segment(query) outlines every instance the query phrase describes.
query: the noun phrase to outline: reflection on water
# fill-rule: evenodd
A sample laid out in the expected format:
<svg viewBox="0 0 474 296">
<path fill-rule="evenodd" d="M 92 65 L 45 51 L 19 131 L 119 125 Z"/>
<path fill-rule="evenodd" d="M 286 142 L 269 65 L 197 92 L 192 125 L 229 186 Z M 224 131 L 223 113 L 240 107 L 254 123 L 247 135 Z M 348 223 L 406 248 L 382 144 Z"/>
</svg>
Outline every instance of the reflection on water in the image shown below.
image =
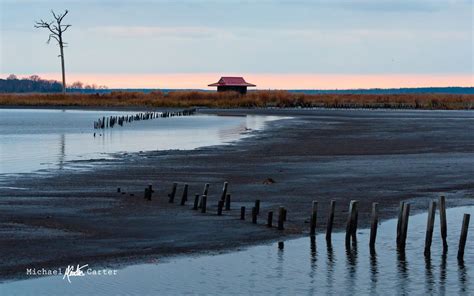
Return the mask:
<svg viewBox="0 0 474 296">
<path fill-rule="evenodd" d="M 7 174 L 29 172 L 44 169 L 62 169 L 71 165 L 70 161 L 109 158 L 112 153 L 176 149 L 194 149 L 199 147 L 223 144 L 234 141 L 246 136 L 250 130 L 261 130 L 267 121 L 280 118 L 271 116 L 221 116 L 201 115 L 182 117 L 161 118 L 156 120 L 138 121 L 120 128 L 112 128 L 97 131 L 93 129 L 93 122 L 98 116 L 127 115 L 127 112 L 93 111 L 63 110 L 0 109 L 0 174 Z"/>
<path fill-rule="evenodd" d="M 80 278 L 74 278 L 71 284 L 59 277 L 50 277 L 4 283 L 0 285 L 0 295 L 8 295 L 12 293 L 41 295 L 62 294 L 104 294 L 108 295 L 125 294 L 129 295 L 198 294 L 228 294 L 309 295 L 313 294 L 352 295 L 417 295 L 424 294 L 471 295 L 474 290 L 472 279 L 474 256 L 472 237 L 468 237 L 468 242 L 464 261 L 457 261 L 455 251 L 443 255 L 439 229 L 435 228 L 431 256 L 424 258 L 423 249 L 426 221 L 426 214 L 410 216 L 410 226 L 405 253 L 397 253 L 395 240 L 396 220 L 390 220 L 380 224 L 375 254 L 369 251 L 369 230 L 359 230 L 357 248 L 345 249 L 345 236 L 342 232 L 334 234 L 332 242 L 327 243 L 322 235 L 311 238 L 306 237 L 273 244 L 254 247 L 241 251 L 224 254 L 193 257 L 179 257 L 155 264 L 144 264 L 132 266 L 119 270 L 117 276 L 107 277 L 98 277 L 88 276 Z M 462 213 L 474 213 L 474 207 L 468 207 L 448 209 L 448 241 L 452 245 L 450 250 L 456 250 L 462 217 Z M 92 265 L 94 262 L 80 262 Z"/>
</svg>

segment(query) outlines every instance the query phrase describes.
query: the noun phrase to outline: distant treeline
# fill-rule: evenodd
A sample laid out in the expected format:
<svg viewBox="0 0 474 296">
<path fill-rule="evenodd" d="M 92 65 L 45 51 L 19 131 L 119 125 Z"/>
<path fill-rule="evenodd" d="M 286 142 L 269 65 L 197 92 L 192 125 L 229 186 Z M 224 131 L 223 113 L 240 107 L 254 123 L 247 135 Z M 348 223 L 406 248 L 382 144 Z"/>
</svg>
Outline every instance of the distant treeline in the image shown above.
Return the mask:
<svg viewBox="0 0 474 296">
<path fill-rule="evenodd" d="M 423 88 L 402 88 L 380 89 L 376 88 L 372 89 L 344 89 L 340 90 L 336 89 L 332 90 L 305 89 L 303 90 L 291 89 L 286 91 L 291 93 L 312 94 L 390 94 L 437 94 L 474 94 L 474 87 L 425 87 Z M 87 94 L 95 93 L 104 94 L 115 92 L 131 92 L 150 93 L 158 91 L 165 93 L 172 92 L 194 91 L 213 92 L 215 90 L 187 89 L 111 89 L 69 88 L 68 91 Z M 258 92 L 258 90 L 249 90 L 249 93 L 254 92 Z"/>
<path fill-rule="evenodd" d="M 148 93 L 138 92 L 121 92 L 87 94 L 71 93 L 65 94 L 0 94 L 0 105 L 9 106 L 72 106 L 95 107 L 168 107 L 189 108 L 200 107 L 223 108 L 355 108 L 386 108 L 409 109 L 458 109 L 470 110 L 474 109 L 474 94 L 468 94 L 345 94 L 314 94 L 294 93 L 286 91 L 252 91 L 244 95 L 234 92 L 188 91 L 175 91 L 165 92 L 157 91 Z"/>
<path fill-rule="evenodd" d="M 33 75 L 27 78 L 18 78 L 13 74 L 4 79 L 0 79 L 0 92 L 5 93 L 18 93 L 41 92 L 47 93 L 62 92 L 62 85 L 58 81 L 50 80 L 45 80 L 36 75 Z"/>
<path fill-rule="evenodd" d="M 28 77 L 22 78 L 18 78 L 16 75 L 12 74 L 5 79 L 0 79 L 0 93 L 54 93 L 62 91 L 62 84 L 55 80 L 47 80 L 43 79 L 37 75 L 33 75 Z M 93 90 L 95 91 L 108 89 L 104 86 L 98 86 L 94 84 L 88 85 L 78 81 L 71 84 L 67 87 L 68 92 L 74 91 L 89 90 Z"/>
</svg>

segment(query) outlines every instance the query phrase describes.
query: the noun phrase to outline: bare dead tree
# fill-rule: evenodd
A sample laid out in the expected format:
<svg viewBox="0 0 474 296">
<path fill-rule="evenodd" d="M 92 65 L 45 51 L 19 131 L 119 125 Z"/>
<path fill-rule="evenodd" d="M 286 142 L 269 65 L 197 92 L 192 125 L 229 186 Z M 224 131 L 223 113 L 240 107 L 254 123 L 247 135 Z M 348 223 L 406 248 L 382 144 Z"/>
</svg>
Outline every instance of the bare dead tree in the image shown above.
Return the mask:
<svg viewBox="0 0 474 296">
<path fill-rule="evenodd" d="M 63 41 L 63 33 L 72 25 L 63 25 L 62 22 L 64 18 L 68 13 L 68 10 L 61 14 L 56 14 L 52 9 L 51 12 L 55 20 L 48 22 L 42 20 L 35 22 L 35 28 L 43 28 L 48 29 L 50 34 L 46 44 L 49 44 L 52 39 L 56 40 L 58 44 L 60 49 L 60 54 L 58 57 L 61 57 L 62 77 L 63 93 L 66 93 L 65 65 L 64 60 L 64 47 L 68 44 Z"/>
</svg>

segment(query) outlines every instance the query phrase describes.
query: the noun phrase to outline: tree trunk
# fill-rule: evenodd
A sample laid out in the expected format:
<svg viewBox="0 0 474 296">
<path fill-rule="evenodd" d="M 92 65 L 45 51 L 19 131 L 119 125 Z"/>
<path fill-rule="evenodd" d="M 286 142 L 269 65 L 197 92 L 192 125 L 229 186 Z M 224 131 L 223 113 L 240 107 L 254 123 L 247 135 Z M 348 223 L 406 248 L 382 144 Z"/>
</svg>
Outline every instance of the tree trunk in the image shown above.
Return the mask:
<svg viewBox="0 0 474 296">
<path fill-rule="evenodd" d="M 61 36 L 60 37 L 60 54 L 61 60 L 62 76 L 63 94 L 66 94 L 66 87 L 65 70 L 64 55 L 63 44 Z"/>
</svg>

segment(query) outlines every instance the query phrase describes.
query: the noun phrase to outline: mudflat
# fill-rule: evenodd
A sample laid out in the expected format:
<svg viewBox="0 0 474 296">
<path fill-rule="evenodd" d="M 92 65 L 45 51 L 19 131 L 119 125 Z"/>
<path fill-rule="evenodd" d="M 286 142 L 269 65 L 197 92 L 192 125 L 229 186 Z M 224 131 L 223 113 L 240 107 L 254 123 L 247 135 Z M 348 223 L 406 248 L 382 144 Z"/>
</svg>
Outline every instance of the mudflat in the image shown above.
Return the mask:
<svg viewBox="0 0 474 296">
<path fill-rule="evenodd" d="M 335 230 L 343 228 L 350 200 L 359 200 L 359 226 L 368 226 L 371 202 L 379 202 L 380 215 L 382 219 L 395 217 L 400 200 L 411 200 L 413 212 L 427 209 L 429 200 L 445 194 L 448 206 L 474 204 L 474 111 L 347 110 L 259 109 L 226 110 L 202 109 L 201 113 L 236 115 L 255 114 L 278 115 L 292 117 L 269 123 L 266 129 L 230 145 L 208 147 L 187 151 L 165 151 L 122 154 L 113 159 L 82 162 L 92 167 L 86 170 L 70 170 L 36 174 L 26 174 L 6 179 L 0 188 L 0 279 L 24 276 L 26 268 L 64 267 L 69 264 L 88 264 L 92 266 L 110 266 L 159 260 L 165 256 L 227 251 L 284 237 L 308 234 L 311 202 L 316 199 L 319 203 L 317 232 L 324 231 L 327 209 L 331 200 L 336 200 Z M 288 211 L 284 232 L 265 227 L 267 211 L 274 211 L 274 218 L 282 204 Z M 232 201 L 231 210 L 217 217 L 217 205 L 224 181 L 228 181 Z M 210 183 L 207 214 L 192 210 L 194 195 L 202 192 L 205 183 Z M 250 211 L 256 199 L 262 200 L 258 225 L 250 223 Z M 190 185 L 187 205 L 179 205 L 184 182 Z M 173 182 L 179 182 L 175 203 L 167 203 Z M 155 191 L 151 201 L 143 199 L 144 188 L 152 183 Z M 247 207 L 247 221 L 239 220 L 241 206 Z M 117 193 L 118 186 L 125 194 Z"/>
</svg>

